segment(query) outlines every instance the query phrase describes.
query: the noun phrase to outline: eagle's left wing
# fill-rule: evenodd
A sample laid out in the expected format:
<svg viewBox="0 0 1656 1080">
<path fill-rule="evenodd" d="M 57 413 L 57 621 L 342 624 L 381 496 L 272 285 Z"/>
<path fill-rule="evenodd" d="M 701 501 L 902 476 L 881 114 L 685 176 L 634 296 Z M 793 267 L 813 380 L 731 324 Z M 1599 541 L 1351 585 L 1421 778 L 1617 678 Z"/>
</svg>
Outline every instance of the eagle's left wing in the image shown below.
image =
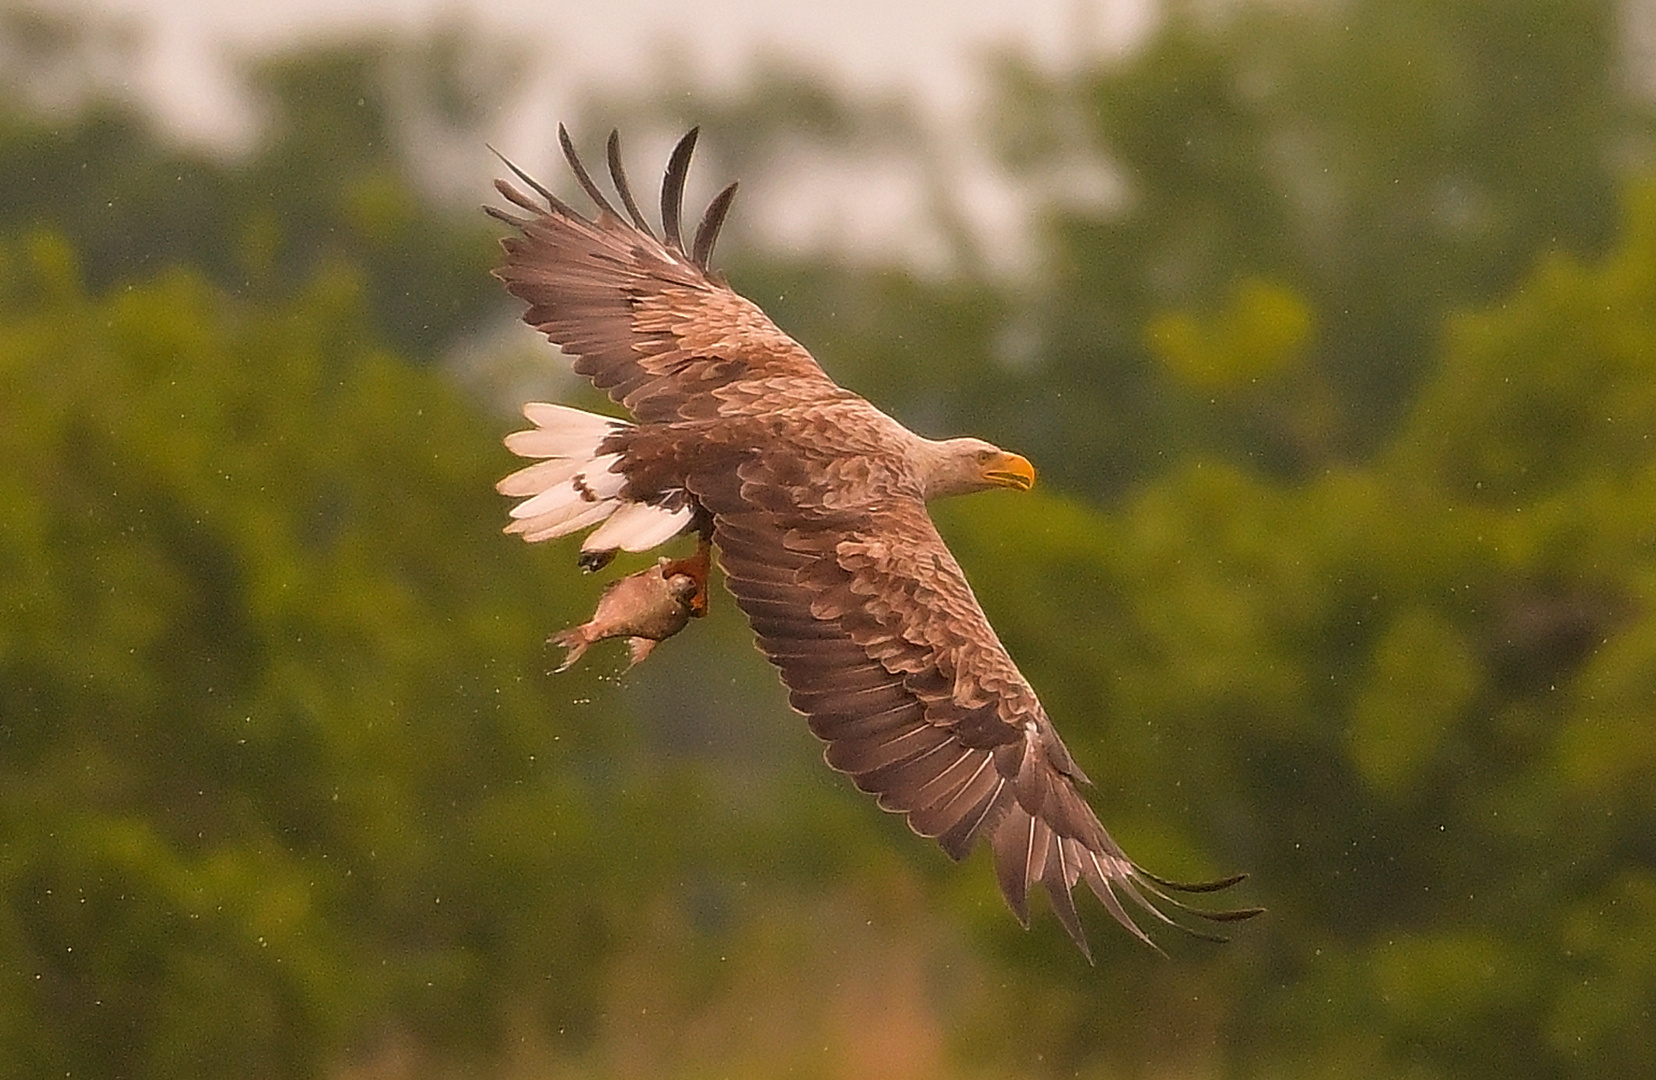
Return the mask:
<svg viewBox="0 0 1656 1080">
<path fill-rule="evenodd" d="M 827 745 L 824 757 L 888 810 L 904 814 L 916 833 L 936 839 L 952 858 L 961 860 L 981 837 L 988 837 L 1002 894 L 1021 922 L 1028 924 L 1027 890 L 1038 881 L 1072 940 L 1091 958 L 1070 891 L 1081 880 L 1122 925 L 1148 943 L 1123 901 L 1197 936 L 1208 936 L 1174 921 L 1157 902 L 1219 922 L 1257 915 L 1259 908 L 1216 912 L 1188 908 L 1168 892 L 1208 892 L 1228 887 L 1242 877 L 1186 885 L 1155 877 L 1134 864 L 1106 832 L 1076 786 L 1087 781 L 990 626 L 962 573 L 919 499 L 889 498 L 873 509 L 804 512 L 782 491 L 787 467 L 760 453 L 729 478 L 691 478 L 697 495 L 714 514 L 714 535 L 729 588 L 752 624 L 761 650 L 779 670 L 793 704 Z"/>
</svg>

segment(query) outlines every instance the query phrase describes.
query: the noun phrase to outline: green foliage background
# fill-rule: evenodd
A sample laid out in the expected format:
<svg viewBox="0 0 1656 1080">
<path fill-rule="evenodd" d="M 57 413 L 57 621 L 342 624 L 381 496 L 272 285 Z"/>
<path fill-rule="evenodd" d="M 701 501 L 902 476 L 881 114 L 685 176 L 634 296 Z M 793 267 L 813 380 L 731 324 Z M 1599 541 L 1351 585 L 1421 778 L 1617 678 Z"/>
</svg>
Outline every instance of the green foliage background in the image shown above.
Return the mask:
<svg viewBox="0 0 1656 1080">
<path fill-rule="evenodd" d="M 728 603 L 619 682 L 603 660 L 550 679 L 545 634 L 585 616 L 598 585 L 574 573 L 571 544 L 532 550 L 498 535 L 505 418 L 463 387 L 443 358 L 489 345 L 512 310 L 490 280 L 490 226 L 427 195 L 408 128 L 409 94 L 459 132 L 489 110 L 455 37 L 299 52 L 247 72 L 270 119 L 260 145 L 232 162 L 168 144 L 139 114 L 94 94 L 70 110 L 42 111 L 19 63 L 0 94 L 0 757 L 0 1076 L 875 1076 L 1594 1077 L 1656 1074 L 1656 193 L 1649 103 L 1629 93 L 1614 5 L 1584 0 L 1172 8 L 1145 49 L 1060 76 L 1004 56 L 984 76 L 1002 164 L 1046 200 L 1033 280 L 994 277 L 959 234 L 954 272 L 938 277 L 729 245 L 730 276 L 851 386 L 918 426 L 978 432 L 1029 453 L 1049 480 L 1041 494 L 964 499 L 936 513 L 997 627 L 1092 776 L 1101 817 L 1141 861 L 1175 877 L 1246 868 L 1269 916 L 1217 950 L 1173 940 L 1159 958 L 1089 913 L 1099 967 L 1086 967 L 1043 911 L 1027 934 L 1005 913 L 981 859 L 957 869 L 826 770 Z M 590 104 L 578 131 L 701 120 L 751 190 L 787 139 L 874 150 L 913 141 L 916 121 L 769 70 L 732 95 L 678 87 Z M 4 22 L 6 55 L 55 64 L 91 40 L 15 13 Z M 1126 194 L 1104 206 L 1065 199 L 1042 183 L 1077 163 L 1111 174 Z"/>
</svg>

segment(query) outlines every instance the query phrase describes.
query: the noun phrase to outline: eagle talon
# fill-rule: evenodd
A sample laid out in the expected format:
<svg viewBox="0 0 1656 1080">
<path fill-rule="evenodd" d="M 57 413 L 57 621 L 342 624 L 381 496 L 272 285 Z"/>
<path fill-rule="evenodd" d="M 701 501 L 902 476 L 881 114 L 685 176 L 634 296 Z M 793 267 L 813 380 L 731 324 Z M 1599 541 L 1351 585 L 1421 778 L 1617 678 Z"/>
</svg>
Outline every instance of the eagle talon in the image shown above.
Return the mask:
<svg viewBox="0 0 1656 1080">
<path fill-rule="evenodd" d="M 709 606 L 708 582 L 710 567 L 710 542 L 701 537 L 695 554 L 687 558 L 665 563 L 662 569 L 664 576 L 683 574 L 695 581 L 695 589 L 688 601 L 691 617 L 701 618 L 707 614 Z"/>
<path fill-rule="evenodd" d="M 578 565 L 583 572 L 592 573 L 600 570 L 609 565 L 616 555 L 616 549 L 585 551 L 584 549 L 578 556 Z"/>
</svg>

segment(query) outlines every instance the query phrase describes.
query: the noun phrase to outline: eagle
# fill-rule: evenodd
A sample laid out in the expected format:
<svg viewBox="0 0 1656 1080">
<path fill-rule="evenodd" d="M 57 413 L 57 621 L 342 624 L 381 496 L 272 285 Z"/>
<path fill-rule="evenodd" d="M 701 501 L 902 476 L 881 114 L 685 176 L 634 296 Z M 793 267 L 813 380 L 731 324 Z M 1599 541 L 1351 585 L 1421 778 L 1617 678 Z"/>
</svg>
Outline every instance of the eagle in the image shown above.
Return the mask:
<svg viewBox="0 0 1656 1080">
<path fill-rule="evenodd" d="M 646 551 L 684 533 L 697 535 L 696 555 L 671 567 L 695 579 L 694 613 L 704 613 L 711 552 L 716 549 L 726 586 L 833 767 L 957 861 L 986 841 L 1002 895 L 1021 924 L 1029 926 L 1029 893 L 1038 884 L 1076 947 L 1093 959 L 1071 892 L 1081 881 L 1120 925 L 1155 949 L 1129 908 L 1198 937 L 1225 940 L 1175 917 L 1183 912 L 1220 923 L 1250 918 L 1262 909 L 1205 910 L 1173 896 L 1226 890 L 1246 875 L 1188 884 L 1153 875 L 1134 862 L 1108 834 L 1078 789 L 1089 782 L 993 629 L 926 509 L 929 500 L 997 488 L 1030 489 L 1036 476 L 1028 459 L 976 438 L 925 439 L 832 380 L 807 351 L 709 266 L 713 249 L 738 187 L 734 182 L 714 196 L 687 243 L 682 194 L 699 129 L 689 130 L 670 154 L 661 190 L 659 235 L 641 212 L 623 166 L 618 133 L 607 140 L 608 169 L 619 209 L 592 179 L 562 124 L 558 139 L 574 178 L 596 208 L 585 217 L 503 156 L 501 160 L 528 192 L 501 178 L 494 187 L 512 208 L 484 208 L 511 229 L 496 276 L 527 306 L 522 318 L 566 354 L 575 370 L 631 415 L 630 422 L 540 401 L 523 407 L 534 427 L 507 436 L 508 449 L 533 461 L 496 485 L 517 502 L 506 530 L 532 543 L 596 526 L 581 545 L 581 566 L 601 569 L 618 550 Z"/>
</svg>

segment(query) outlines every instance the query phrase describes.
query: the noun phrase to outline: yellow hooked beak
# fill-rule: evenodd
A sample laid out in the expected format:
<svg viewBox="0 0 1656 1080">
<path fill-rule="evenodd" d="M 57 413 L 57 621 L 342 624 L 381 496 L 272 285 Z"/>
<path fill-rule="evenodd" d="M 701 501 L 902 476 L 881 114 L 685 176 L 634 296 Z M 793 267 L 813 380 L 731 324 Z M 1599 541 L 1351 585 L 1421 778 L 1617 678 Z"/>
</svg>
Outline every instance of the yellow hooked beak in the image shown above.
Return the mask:
<svg viewBox="0 0 1656 1080">
<path fill-rule="evenodd" d="M 1024 457 L 1015 453 L 1003 452 L 986 464 L 983 471 L 984 478 L 991 483 L 1021 491 L 1028 491 L 1033 487 L 1035 480 L 1035 470 L 1031 463 Z"/>
</svg>

